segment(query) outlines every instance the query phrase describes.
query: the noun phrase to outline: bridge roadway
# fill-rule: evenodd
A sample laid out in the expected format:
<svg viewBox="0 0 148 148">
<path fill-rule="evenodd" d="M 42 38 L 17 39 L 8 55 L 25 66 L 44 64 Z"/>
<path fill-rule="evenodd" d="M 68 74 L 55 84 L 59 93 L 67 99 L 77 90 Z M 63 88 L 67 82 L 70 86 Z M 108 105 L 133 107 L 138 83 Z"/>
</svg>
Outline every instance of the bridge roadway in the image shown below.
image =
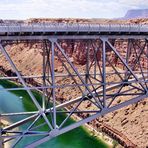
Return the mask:
<svg viewBox="0 0 148 148">
<path fill-rule="evenodd" d="M 41 36 L 54 35 L 148 35 L 148 24 L 142 24 L 144 25 L 138 24 L 88 24 L 68 23 L 30 23 L 32 24 L 24 23 L 0 23 L 0 36 L 24 36 L 43 35 Z"/>
</svg>

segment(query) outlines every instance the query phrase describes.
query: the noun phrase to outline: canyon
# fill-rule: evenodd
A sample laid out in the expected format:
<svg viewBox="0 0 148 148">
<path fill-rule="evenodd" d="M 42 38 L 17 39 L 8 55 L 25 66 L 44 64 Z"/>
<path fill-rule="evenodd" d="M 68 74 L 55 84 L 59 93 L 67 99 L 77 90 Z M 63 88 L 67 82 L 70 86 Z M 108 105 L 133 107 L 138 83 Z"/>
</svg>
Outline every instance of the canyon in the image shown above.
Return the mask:
<svg viewBox="0 0 148 148">
<path fill-rule="evenodd" d="M 140 148 L 145 148 L 148 144 L 148 99 L 143 100 L 135 104 L 128 106 L 117 111 L 108 114 L 103 117 L 96 119 L 89 123 L 88 124 L 92 126 L 97 130 L 101 130 L 100 126 L 104 124 L 111 128 L 115 129 L 124 135 Z M 7 51 L 16 65 L 20 72 L 24 75 L 42 75 L 42 58 L 44 45 L 40 41 L 36 42 L 32 42 L 26 41 L 28 42 L 10 42 L 4 45 Z M 87 43 L 86 41 L 80 40 L 75 41 L 71 40 L 60 40 L 60 46 L 64 49 L 66 54 L 70 57 L 71 62 L 75 64 L 79 71 L 83 70 L 85 68 L 86 60 L 86 51 L 84 48 Z M 126 20 L 111 20 L 81 19 L 31 19 L 23 21 L 26 23 L 36 23 L 47 22 L 80 23 L 98 23 L 112 24 L 116 23 L 123 24 L 148 24 L 148 19 L 133 19 L 125 21 Z M 79 96 L 79 89 L 72 89 L 67 88 L 64 90 L 57 90 L 56 95 L 57 100 L 60 102 L 64 101 L 66 99 L 70 100 L 70 98 Z M 15 74 L 6 60 L 1 53 L 0 56 L 0 73 L 4 75 L 15 76 Z M 118 40 L 110 40 L 124 58 L 127 47 L 128 41 L 126 40 L 122 41 Z M 108 57 L 113 64 L 117 65 L 118 68 L 122 69 L 122 65 L 119 60 L 115 57 L 113 53 L 111 53 L 109 47 L 107 47 L 107 53 Z M 64 73 L 64 68 L 59 60 L 55 58 L 55 71 L 57 74 Z M 148 66 L 147 59 L 143 55 L 143 58 L 141 66 L 147 70 Z M 59 84 L 72 83 L 71 79 L 66 78 L 63 80 L 58 80 Z M 30 79 L 31 83 L 40 86 L 41 82 L 41 79 Z M 90 47 L 90 59 L 92 59 L 94 52 L 93 47 Z M 80 106 L 80 110 L 84 108 L 91 108 L 87 102 L 84 106 Z M 110 80 L 117 79 L 115 76 L 110 76 L 108 79 Z M 133 56 L 130 61 L 130 65 L 135 60 Z M 101 55 L 98 51 L 97 58 L 100 59 Z M 107 71 L 109 71 L 109 65 L 105 65 L 107 66 Z M 62 56 L 59 51 L 58 55 L 62 58 Z M 146 46 L 145 51 L 148 50 Z M 127 99 L 122 97 L 121 99 Z M 141 47 L 143 44 L 141 42 Z"/>
</svg>

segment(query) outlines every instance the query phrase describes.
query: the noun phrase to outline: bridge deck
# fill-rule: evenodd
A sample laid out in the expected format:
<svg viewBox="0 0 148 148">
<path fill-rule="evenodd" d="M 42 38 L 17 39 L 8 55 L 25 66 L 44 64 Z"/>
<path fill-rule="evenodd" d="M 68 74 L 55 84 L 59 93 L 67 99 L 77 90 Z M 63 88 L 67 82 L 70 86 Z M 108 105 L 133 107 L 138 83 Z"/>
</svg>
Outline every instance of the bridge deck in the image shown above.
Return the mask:
<svg viewBox="0 0 148 148">
<path fill-rule="evenodd" d="M 26 23 L 12 24 L 0 23 L 0 35 L 3 36 L 12 36 L 35 35 L 78 35 L 123 35 L 129 34 L 127 35 L 148 35 L 148 24 L 143 25 L 129 24 L 77 24 L 55 23 L 40 23 L 24 24 Z"/>
</svg>

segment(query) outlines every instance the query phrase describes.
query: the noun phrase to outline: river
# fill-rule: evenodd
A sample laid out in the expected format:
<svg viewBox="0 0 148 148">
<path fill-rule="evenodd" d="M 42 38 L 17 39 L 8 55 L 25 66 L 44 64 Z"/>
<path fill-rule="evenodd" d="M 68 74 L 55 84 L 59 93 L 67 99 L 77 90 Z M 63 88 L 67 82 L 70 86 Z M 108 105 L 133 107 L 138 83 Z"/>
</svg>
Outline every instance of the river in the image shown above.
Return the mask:
<svg viewBox="0 0 148 148">
<path fill-rule="evenodd" d="M 95 137 L 90 135 L 87 130 L 83 127 L 79 127 L 69 132 L 52 139 L 45 143 L 44 143 L 37 147 L 38 148 L 107 148 L 108 146 L 102 141 Z M 18 90 L 20 91 L 0 91 L 0 113 L 19 112 L 33 111 L 35 110 L 35 106 L 33 104 L 30 100 L 28 95 L 26 91 L 22 90 Z M 22 139 L 16 146 L 16 148 L 22 148 L 27 144 L 39 137 L 25 137 L 27 138 L 22 138 Z M 13 83 L 7 81 L 1 80 L 0 80 L 0 88 L 15 87 L 13 86 L 18 87 Z M 18 119 L 22 119 L 26 116 L 12 116 L 14 117 L 9 117 L 8 121 L 13 122 L 18 121 Z M 25 124 L 24 126 L 19 127 L 19 130 L 24 130 L 28 125 L 29 124 Z M 58 116 L 57 120 L 62 120 L 66 115 L 62 116 Z M 40 94 L 34 92 L 34 95 L 39 98 L 40 98 Z M 41 128 L 45 131 L 47 130 L 47 127 L 45 126 Z M 69 122 L 75 122 L 71 119 Z M 8 144 L 10 145 L 14 142 L 12 140 L 12 142 Z M 42 120 L 38 121 L 41 122 L 42 122 Z"/>
</svg>

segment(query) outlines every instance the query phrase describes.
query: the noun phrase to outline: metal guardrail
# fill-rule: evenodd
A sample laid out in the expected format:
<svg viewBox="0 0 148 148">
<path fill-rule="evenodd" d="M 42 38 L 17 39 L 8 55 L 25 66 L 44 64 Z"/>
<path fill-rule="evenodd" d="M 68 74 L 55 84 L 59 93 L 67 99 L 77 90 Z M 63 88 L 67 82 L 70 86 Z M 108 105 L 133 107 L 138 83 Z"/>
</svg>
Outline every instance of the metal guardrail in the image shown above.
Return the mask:
<svg viewBox="0 0 148 148">
<path fill-rule="evenodd" d="M 148 24 L 143 25 L 139 24 L 138 25 L 136 24 L 89 24 L 67 23 L 33 23 L 29 24 L 25 23 L 0 23 L 0 33 L 5 33 L 26 32 L 145 32 L 143 33 L 148 32 Z"/>
</svg>

